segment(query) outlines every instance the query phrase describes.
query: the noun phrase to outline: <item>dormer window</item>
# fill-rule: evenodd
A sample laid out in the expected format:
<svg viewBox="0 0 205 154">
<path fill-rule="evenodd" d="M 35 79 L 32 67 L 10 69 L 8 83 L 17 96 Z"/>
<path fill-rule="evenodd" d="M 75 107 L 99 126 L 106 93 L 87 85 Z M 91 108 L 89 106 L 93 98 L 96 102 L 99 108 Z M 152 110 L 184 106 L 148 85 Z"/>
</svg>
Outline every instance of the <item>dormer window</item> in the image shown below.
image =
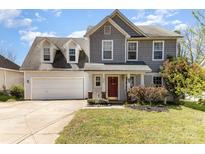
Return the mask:
<svg viewBox="0 0 205 154">
<path fill-rule="evenodd" d="M 43 49 L 43 61 L 46 62 L 50 62 L 51 60 L 51 55 L 50 48 L 47 47 Z"/>
<path fill-rule="evenodd" d="M 110 35 L 111 33 L 111 26 L 104 26 L 104 35 Z"/>
<path fill-rule="evenodd" d="M 69 61 L 72 62 L 76 62 L 76 50 L 74 49 L 69 49 Z"/>
</svg>

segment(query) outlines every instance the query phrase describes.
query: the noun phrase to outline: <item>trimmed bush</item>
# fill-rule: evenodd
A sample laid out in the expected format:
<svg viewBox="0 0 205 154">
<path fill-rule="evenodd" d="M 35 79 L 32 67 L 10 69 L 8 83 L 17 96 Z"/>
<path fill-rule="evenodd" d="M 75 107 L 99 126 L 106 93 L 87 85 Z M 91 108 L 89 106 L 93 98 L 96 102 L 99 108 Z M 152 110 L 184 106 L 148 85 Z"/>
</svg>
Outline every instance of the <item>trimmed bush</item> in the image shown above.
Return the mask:
<svg viewBox="0 0 205 154">
<path fill-rule="evenodd" d="M 141 104 L 145 104 L 149 103 L 151 105 L 153 104 L 151 103 L 158 104 L 162 103 L 167 95 L 167 90 L 165 88 L 161 87 L 148 87 L 136 86 L 132 88 L 131 88 L 129 92 L 128 91 L 129 98 L 130 96 L 132 103 L 137 102 Z"/>
<path fill-rule="evenodd" d="M 24 91 L 23 86 L 19 85 L 14 85 L 16 86 L 12 86 L 10 90 L 10 94 L 13 96 L 18 99 L 23 99 L 24 97 Z"/>
<path fill-rule="evenodd" d="M 88 104 L 91 105 L 105 105 L 109 104 L 109 100 L 105 99 L 87 99 Z"/>
<path fill-rule="evenodd" d="M 198 102 L 200 104 L 205 105 L 205 99 L 199 99 Z"/>
</svg>

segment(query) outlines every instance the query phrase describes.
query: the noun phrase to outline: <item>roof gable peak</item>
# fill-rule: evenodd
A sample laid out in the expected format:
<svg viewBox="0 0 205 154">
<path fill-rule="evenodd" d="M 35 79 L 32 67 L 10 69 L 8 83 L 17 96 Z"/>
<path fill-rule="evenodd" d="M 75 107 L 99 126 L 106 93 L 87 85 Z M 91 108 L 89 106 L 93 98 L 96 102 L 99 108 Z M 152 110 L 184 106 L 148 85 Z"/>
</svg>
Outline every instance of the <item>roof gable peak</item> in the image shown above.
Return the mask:
<svg viewBox="0 0 205 154">
<path fill-rule="evenodd" d="M 111 18 L 115 18 L 113 17 L 117 16 L 122 20 L 132 29 L 136 32 L 144 36 L 148 36 L 147 37 L 149 36 L 146 34 L 140 29 L 135 25 L 124 15 L 119 11 L 121 10 L 116 9 L 108 16 Z"/>
</svg>

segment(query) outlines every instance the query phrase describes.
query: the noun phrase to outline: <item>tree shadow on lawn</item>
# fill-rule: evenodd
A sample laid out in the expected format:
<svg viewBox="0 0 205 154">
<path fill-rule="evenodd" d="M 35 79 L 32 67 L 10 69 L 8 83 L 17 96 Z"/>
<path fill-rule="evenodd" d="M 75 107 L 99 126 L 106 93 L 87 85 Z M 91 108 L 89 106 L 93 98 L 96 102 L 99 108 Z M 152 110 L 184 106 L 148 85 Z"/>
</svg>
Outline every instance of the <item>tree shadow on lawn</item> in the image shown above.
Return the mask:
<svg viewBox="0 0 205 154">
<path fill-rule="evenodd" d="M 205 112 L 205 105 L 201 104 L 198 104 L 198 102 L 186 101 L 181 101 L 181 104 L 186 107 L 201 111 Z"/>
</svg>

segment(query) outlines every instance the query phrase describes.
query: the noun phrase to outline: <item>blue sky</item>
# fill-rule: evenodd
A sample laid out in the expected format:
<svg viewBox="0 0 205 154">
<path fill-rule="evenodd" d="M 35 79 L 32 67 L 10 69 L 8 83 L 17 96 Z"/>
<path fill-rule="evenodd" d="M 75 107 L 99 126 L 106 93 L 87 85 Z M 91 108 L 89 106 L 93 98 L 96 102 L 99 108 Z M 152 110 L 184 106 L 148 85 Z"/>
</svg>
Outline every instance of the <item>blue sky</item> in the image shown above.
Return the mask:
<svg viewBox="0 0 205 154">
<path fill-rule="evenodd" d="M 48 36 L 71 37 L 81 37 L 85 32 L 86 28 L 90 25 L 94 25 L 96 24 L 107 15 L 108 15 L 114 10 L 97 10 L 91 9 L 93 10 L 0 10 L 0 49 L 14 52 L 17 58 L 16 62 L 21 65 L 32 43 L 33 39 L 37 36 Z M 168 29 L 173 30 L 177 29 L 184 30 L 187 26 L 191 26 L 196 24 L 196 20 L 192 17 L 192 10 L 120 10 L 124 15 L 137 25 L 158 25 Z M 205 9 L 200 11 L 205 15 Z"/>
</svg>

